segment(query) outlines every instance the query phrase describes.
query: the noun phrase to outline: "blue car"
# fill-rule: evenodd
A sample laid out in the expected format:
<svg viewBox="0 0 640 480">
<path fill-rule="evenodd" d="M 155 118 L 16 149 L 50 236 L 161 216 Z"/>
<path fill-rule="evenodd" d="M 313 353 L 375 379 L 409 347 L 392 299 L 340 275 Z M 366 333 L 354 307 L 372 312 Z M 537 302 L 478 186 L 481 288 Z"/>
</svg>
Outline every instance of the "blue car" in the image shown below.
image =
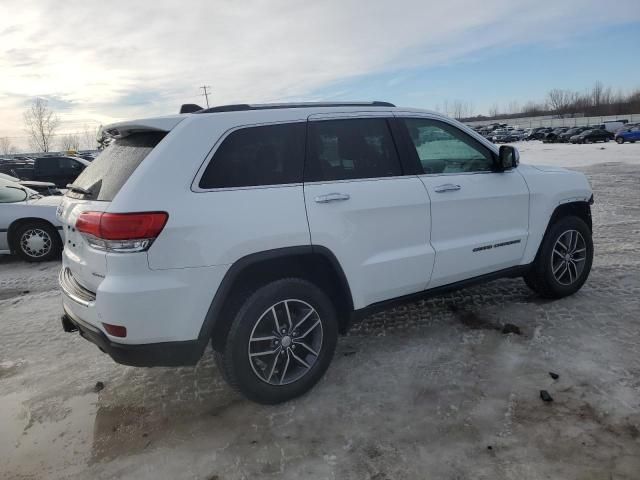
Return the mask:
<svg viewBox="0 0 640 480">
<path fill-rule="evenodd" d="M 618 132 L 615 136 L 615 140 L 618 144 L 622 144 L 626 141 L 633 143 L 636 141 L 640 141 L 640 127 L 633 127 L 633 128 L 623 131 Z"/>
</svg>

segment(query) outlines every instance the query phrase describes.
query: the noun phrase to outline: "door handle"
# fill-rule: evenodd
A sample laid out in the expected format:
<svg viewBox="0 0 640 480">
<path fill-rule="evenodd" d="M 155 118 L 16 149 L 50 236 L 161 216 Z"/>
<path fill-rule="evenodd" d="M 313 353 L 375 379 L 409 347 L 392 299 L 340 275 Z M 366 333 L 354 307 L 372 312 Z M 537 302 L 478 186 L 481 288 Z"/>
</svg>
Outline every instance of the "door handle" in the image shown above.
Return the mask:
<svg viewBox="0 0 640 480">
<path fill-rule="evenodd" d="M 457 191 L 461 189 L 461 185 L 451 184 L 445 184 L 437 186 L 434 189 L 436 193 L 441 193 L 453 191 Z"/>
<path fill-rule="evenodd" d="M 350 195 L 341 193 L 328 193 L 330 194 L 321 195 L 315 197 L 315 202 L 320 203 L 327 203 L 337 201 L 344 201 L 350 199 Z"/>
</svg>

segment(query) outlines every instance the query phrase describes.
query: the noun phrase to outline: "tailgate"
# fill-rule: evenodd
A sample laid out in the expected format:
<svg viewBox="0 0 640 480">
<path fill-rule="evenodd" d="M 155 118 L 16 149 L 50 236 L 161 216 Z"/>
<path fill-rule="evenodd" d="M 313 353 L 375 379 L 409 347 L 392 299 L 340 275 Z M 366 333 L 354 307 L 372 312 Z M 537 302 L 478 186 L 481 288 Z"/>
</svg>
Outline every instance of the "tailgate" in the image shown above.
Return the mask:
<svg viewBox="0 0 640 480">
<path fill-rule="evenodd" d="M 106 275 L 106 253 L 90 247 L 85 239 L 75 228 L 77 218 L 82 212 L 91 211 L 104 211 L 109 207 L 110 202 L 75 199 L 64 196 L 58 211 L 58 217 L 63 226 L 64 251 L 63 256 L 63 268 L 69 268 L 74 280 L 87 289 L 95 293 L 100 283 Z"/>
</svg>

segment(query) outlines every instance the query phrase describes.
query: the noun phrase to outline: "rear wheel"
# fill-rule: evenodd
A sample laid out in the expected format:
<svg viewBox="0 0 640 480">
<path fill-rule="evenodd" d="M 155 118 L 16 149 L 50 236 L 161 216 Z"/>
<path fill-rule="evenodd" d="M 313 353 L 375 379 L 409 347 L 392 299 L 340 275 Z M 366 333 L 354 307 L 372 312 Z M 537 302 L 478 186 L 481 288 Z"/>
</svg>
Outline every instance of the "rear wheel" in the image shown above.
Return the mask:
<svg viewBox="0 0 640 480">
<path fill-rule="evenodd" d="M 24 260 L 31 262 L 38 262 L 52 260 L 60 255 L 62 248 L 62 242 L 59 234 L 53 226 L 44 222 L 33 221 L 20 225 L 15 231 L 12 238 L 13 246 L 16 254 Z"/>
<path fill-rule="evenodd" d="M 223 352 L 216 355 L 216 359 L 226 381 L 249 399 L 264 404 L 274 404 L 286 401 L 301 395 L 313 387 L 323 375 L 332 360 L 337 341 L 338 325 L 335 310 L 332 303 L 323 291 L 308 281 L 296 278 L 287 278 L 270 283 L 260 288 L 243 303 L 232 323 Z"/>
<path fill-rule="evenodd" d="M 624 142 L 624 138 L 622 137 L 618 137 L 617 136 L 616 141 L 619 144 L 623 144 Z"/>
<path fill-rule="evenodd" d="M 532 268 L 524 277 L 526 284 L 533 290 L 542 296 L 548 298 L 559 298 L 573 294 L 580 289 L 587 279 L 591 268 L 593 257 L 593 245 L 591 231 L 583 220 L 577 217 L 571 216 L 560 219 L 551 226 L 544 239 Z"/>
</svg>

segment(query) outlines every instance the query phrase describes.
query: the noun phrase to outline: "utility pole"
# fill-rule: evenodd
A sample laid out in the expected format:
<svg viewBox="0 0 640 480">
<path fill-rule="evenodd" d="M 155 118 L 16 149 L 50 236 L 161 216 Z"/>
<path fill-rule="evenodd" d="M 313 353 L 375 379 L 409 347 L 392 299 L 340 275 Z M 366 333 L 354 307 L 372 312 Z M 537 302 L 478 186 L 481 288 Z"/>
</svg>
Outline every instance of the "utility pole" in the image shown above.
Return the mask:
<svg viewBox="0 0 640 480">
<path fill-rule="evenodd" d="M 207 89 L 209 89 L 212 87 L 206 85 L 199 88 L 203 90 L 203 96 L 205 96 L 207 107 L 208 108 L 209 108 L 209 104 L 208 95 L 209 93 Z"/>
</svg>

